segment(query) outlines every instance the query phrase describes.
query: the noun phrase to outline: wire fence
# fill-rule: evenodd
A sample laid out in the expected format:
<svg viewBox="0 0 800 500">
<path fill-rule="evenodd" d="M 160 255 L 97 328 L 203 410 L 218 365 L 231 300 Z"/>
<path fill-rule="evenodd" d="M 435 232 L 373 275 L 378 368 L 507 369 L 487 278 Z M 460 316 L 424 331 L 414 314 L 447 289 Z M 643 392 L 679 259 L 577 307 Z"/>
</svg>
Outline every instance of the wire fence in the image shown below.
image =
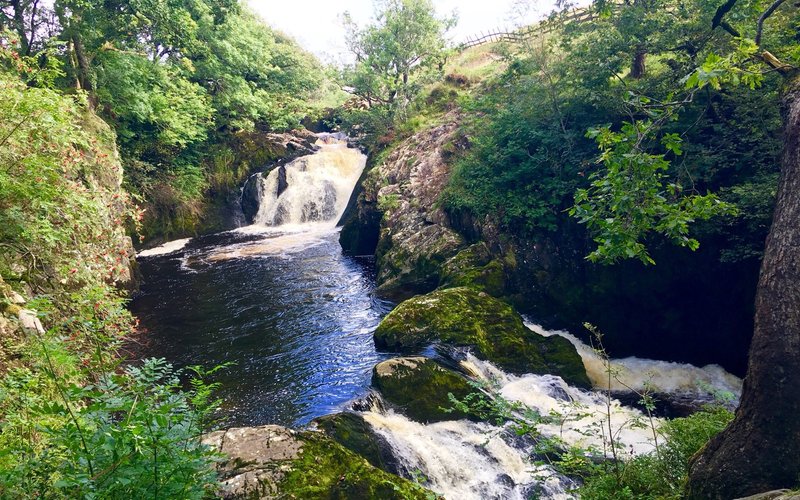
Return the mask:
<svg viewBox="0 0 800 500">
<path fill-rule="evenodd" d="M 496 29 L 487 33 L 482 32 L 469 37 L 456 48 L 460 51 L 488 43 L 502 42 L 511 43 L 521 43 L 541 37 L 554 31 L 560 27 L 572 23 L 581 23 L 596 19 L 597 13 L 590 6 L 556 14 L 534 25 L 514 30 L 506 30 Z"/>
</svg>

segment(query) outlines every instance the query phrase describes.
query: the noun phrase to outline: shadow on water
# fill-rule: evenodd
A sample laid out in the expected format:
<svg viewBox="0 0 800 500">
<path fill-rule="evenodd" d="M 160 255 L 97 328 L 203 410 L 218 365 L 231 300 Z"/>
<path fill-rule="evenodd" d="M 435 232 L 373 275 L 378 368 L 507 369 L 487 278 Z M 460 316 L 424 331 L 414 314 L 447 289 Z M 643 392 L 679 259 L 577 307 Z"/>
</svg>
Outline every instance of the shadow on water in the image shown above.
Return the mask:
<svg viewBox="0 0 800 500">
<path fill-rule="evenodd" d="M 390 355 L 376 352 L 371 333 L 392 305 L 375 297 L 374 265 L 371 259 L 342 256 L 336 232 L 330 231 L 305 238 L 287 246 L 282 233 L 264 234 L 223 233 L 193 240 L 178 252 L 139 259 L 144 282 L 130 306 L 142 325 L 141 347 L 136 349 L 138 357 L 164 357 L 178 368 L 198 364 L 208 368 L 227 362 L 236 363 L 214 379 L 222 383 L 223 414 L 230 425 L 257 425 L 264 424 L 301 425 L 318 416 L 339 410 L 349 401 L 363 394 L 369 386 L 372 366 Z"/>
</svg>

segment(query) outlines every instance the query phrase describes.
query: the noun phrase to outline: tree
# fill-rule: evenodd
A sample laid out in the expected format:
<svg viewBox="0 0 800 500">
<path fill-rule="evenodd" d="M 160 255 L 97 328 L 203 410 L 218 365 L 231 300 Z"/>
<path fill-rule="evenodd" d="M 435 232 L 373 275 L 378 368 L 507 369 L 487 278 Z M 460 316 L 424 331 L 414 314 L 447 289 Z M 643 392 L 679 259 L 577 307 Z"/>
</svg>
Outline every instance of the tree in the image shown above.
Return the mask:
<svg viewBox="0 0 800 500">
<path fill-rule="evenodd" d="M 777 202 L 762 264 L 756 297 L 754 334 L 749 353 L 749 362 L 740 404 L 733 422 L 707 445 L 695 459 L 691 467 L 688 491 L 691 498 L 734 498 L 779 488 L 796 486 L 800 481 L 800 365 L 800 98 L 800 69 L 782 62 L 763 47 L 764 22 L 777 12 L 785 0 L 775 0 L 758 18 L 754 40 L 760 51 L 753 56 L 783 77 L 782 105 L 784 142 Z M 732 0 L 719 8 L 730 10 L 736 0 Z M 714 22 L 720 26 L 725 10 Z M 726 28 L 738 37 L 738 31 Z"/>
<path fill-rule="evenodd" d="M 47 41 L 55 30 L 55 24 L 54 13 L 40 0 L 5 0 L 0 2 L 0 28 L 7 28 L 14 31 L 19 38 L 19 55 L 27 56 L 41 48 L 43 43 Z"/>
<path fill-rule="evenodd" d="M 762 263 L 755 304 L 755 328 L 750 350 L 748 368 L 740 404 L 733 422 L 695 457 L 691 467 L 688 494 L 691 499 L 730 499 L 779 488 L 796 486 L 800 481 L 800 386 L 800 296 L 800 139 L 800 68 L 782 61 L 767 49 L 769 38 L 784 54 L 775 52 L 786 59 L 800 60 L 796 42 L 791 41 L 797 32 L 786 9 L 780 10 L 786 0 L 776 0 L 765 8 L 758 2 L 749 2 L 733 17 L 741 21 L 743 34 L 724 18 L 735 6 L 737 0 L 729 0 L 716 11 L 712 28 L 721 27 L 737 38 L 735 48 L 726 57 L 711 53 L 700 67 L 685 80 L 689 88 L 716 87 L 745 83 L 755 90 L 766 73 L 778 73 L 783 79 L 781 98 L 784 143 L 776 207 Z M 579 193 L 577 201 L 603 204 L 603 191 Z M 604 220 L 611 225 L 630 216 L 630 210 L 601 219 L 583 218 L 584 222 Z M 784 29 L 774 29 L 770 37 L 765 36 L 766 20 L 773 21 Z M 754 26 L 746 25 L 753 20 L 747 12 L 761 12 Z M 607 235 L 602 241 L 610 241 L 611 254 L 619 246 Z M 644 210 L 653 207 L 652 200 L 644 200 Z M 610 228 L 610 235 L 624 234 L 617 228 Z M 610 171 L 612 179 L 625 180 Z M 639 242 L 646 229 L 633 240 Z M 577 216 L 583 215 L 578 202 Z"/>
<path fill-rule="evenodd" d="M 403 109 L 418 92 L 441 69 L 445 55 L 445 32 L 454 24 L 455 19 L 442 19 L 437 17 L 431 0 L 382 0 L 376 4 L 378 11 L 375 23 L 363 29 L 359 29 L 346 14 L 345 21 L 348 34 L 347 40 L 349 48 L 356 58 L 356 63 L 345 73 L 352 93 L 366 100 L 370 106 L 385 105 L 394 110 Z"/>
</svg>

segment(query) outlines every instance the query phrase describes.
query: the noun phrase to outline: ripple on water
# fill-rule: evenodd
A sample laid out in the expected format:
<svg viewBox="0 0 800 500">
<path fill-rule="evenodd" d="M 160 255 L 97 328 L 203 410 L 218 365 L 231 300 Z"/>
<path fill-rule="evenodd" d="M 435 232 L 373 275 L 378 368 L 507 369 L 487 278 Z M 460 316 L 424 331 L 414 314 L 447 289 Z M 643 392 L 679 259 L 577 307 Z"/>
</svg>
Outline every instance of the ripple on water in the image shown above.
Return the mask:
<svg viewBox="0 0 800 500">
<path fill-rule="evenodd" d="M 140 357 L 164 357 L 179 367 L 198 364 L 208 367 L 227 362 L 236 363 L 220 375 L 225 415 L 233 425 L 275 423 L 295 426 L 343 407 L 347 402 L 363 394 L 369 385 L 372 365 L 389 356 L 375 351 L 371 333 L 392 305 L 374 297 L 374 272 L 371 260 L 343 256 L 338 245 L 338 232 L 329 229 L 308 234 L 270 230 L 236 231 L 192 239 L 170 253 L 154 254 L 140 261 L 144 282 L 130 306 L 148 332 Z"/>
</svg>

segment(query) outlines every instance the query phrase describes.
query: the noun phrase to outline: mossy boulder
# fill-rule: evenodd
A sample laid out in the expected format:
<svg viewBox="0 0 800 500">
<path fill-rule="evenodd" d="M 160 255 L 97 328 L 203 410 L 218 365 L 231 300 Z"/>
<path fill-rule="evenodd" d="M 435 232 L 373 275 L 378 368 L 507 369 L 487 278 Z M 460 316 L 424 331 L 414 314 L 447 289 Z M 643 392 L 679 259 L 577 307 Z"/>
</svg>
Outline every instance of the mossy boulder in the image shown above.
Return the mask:
<svg viewBox="0 0 800 500">
<path fill-rule="evenodd" d="M 314 422 L 321 431 L 349 450 L 365 458 L 370 464 L 387 472 L 397 473 L 398 469 L 389 445 L 383 437 L 374 432 L 372 428 L 359 414 L 351 412 L 344 412 L 316 418 Z"/>
<path fill-rule="evenodd" d="M 440 274 L 440 287 L 450 287 L 471 286 L 485 291 L 495 297 L 500 297 L 506 293 L 506 280 L 504 264 L 499 260 L 494 258 L 485 243 L 477 243 L 461 251 L 443 264 Z"/>
<path fill-rule="evenodd" d="M 468 384 L 468 380 L 454 371 L 443 367 L 431 359 L 423 357 L 396 358 L 379 363 L 373 368 L 372 385 L 379 390 L 386 401 L 397 407 L 406 416 L 416 421 L 426 423 L 467 418 L 466 414 L 457 411 L 447 412 L 443 409 L 453 407 L 448 394 L 452 394 L 460 400 L 476 390 Z"/>
<path fill-rule="evenodd" d="M 536 334 L 525 327 L 521 317 L 507 304 L 471 287 L 458 287 L 446 289 L 440 289 L 428 294 L 412 298 L 402 303 L 383 319 L 373 335 L 378 348 L 400 351 L 414 351 L 435 342 L 453 346 L 470 348 L 477 357 L 490 361 L 510 373 L 519 374 L 529 373 L 558 375 L 570 384 L 582 387 L 591 387 L 581 359 L 575 348 L 567 339 L 557 336 L 546 337 Z"/>
<path fill-rule="evenodd" d="M 399 499 L 424 499 L 435 498 L 434 494 L 410 481 L 373 467 L 362 457 L 348 450 L 322 433 L 311 431 L 298 432 L 280 426 L 269 425 L 258 427 L 237 428 L 210 433 L 204 437 L 204 442 L 220 451 L 226 458 L 218 464 L 222 486 L 218 496 L 229 499 L 359 499 L 364 498 Z"/>
</svg>

